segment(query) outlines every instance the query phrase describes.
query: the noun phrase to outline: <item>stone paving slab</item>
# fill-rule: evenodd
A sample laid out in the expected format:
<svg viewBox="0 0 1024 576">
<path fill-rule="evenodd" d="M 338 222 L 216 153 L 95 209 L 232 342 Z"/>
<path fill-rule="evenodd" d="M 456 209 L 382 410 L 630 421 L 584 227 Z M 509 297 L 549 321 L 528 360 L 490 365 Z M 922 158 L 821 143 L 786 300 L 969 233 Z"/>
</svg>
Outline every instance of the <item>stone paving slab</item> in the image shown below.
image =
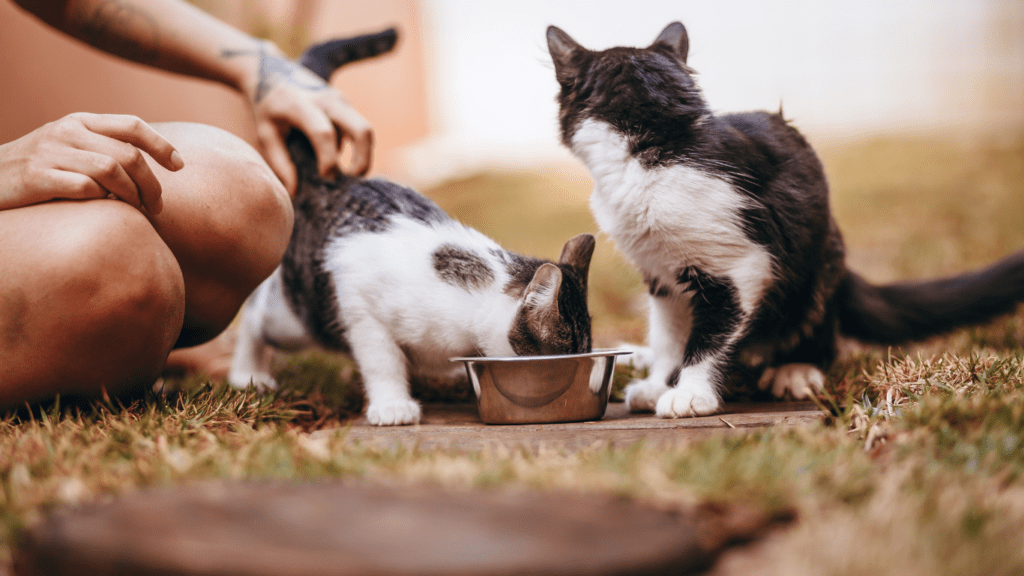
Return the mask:
<svg viewBox="0 0 1024 576">
<path fill-rule="evenodd" d="M 424 406 L 422 422 L 417 426 L 384 427 L 370 426 L 364 417 L 356 420 L 346 432 L 346 441 L 376 448 L 410 448 L 473 451 L 503 447 L 507 449 L 524 448 L 535 452 L 541 449 L 571 450 L 632 444 L 640 440 L 653 444 L 673 443 L 703 438 L 716 434 L 735 434 L 776 425 L 802 425 L 821 420 L 825 415 L 813 402 L 746 402 L 742 403 L 727 403 L 721 413 L 710 416 L 674 419 L 663 419 L 650 414 L 630 414 L 622 403 L 610 403 L 604 417 L 600 421 L 560 424 L 484 425 L 478 418 L 475 405 L 443 404 L 428 404 Z M 313 437 L 334 434 L 334 429 L 313 432 Z"/>
</svg>

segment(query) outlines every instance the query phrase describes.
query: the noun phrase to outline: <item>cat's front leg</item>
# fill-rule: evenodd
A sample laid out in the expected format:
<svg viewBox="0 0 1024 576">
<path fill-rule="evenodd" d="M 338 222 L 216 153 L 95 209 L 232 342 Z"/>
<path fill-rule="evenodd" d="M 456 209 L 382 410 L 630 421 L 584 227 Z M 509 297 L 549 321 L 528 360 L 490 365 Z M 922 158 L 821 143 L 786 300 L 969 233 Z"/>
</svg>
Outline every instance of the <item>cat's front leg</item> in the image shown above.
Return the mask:
<svg viewBox="0 0 1024 576">
<path fill-rule="evenodd" d="M 347 327 L 347 336 L 353 356 L 359 366 L 367 402 L 366 416 L 369 424 L 383 426 L 417 424 L 421 416 L 421 406 L 410 396 L 406 356 L 384 325 L 374 318 L 365 316 Z"/>
<path fill-rule="evenodd" d="M 721 406 L 721 401 L 717 390 L 722 376 L 720 363 L 712 358 L 695 365 L 679 366 L 668 379 L 669 388 L 659 398 L 655 407 L 655 415 L 664 418 L 675 418 L 708 415 L 717 412 Z"/>
<path fill-rule="evenodd" d="M 725 382 L 732 347 L 745 330 L 746 323 L 737 286 L 729 277 L 712 275 L 694 266 L 690 266 L 678 271 L 675 281 L 690 296 L 688 309 L 689 329 L 683 345 L 683 358 L 666 380 L 667 390 L 656 400 L 655 413 L 660 417 L 671 418 L 712 414 L 720 409 L 721 402 L 718 390 Z"/>
<path fill-rule="evenodd" d="M 683 368 L 688 340 L 693 321 L 691 301 L 693 295 L 689 293 L 669 294 L 652 291 L 649 314 L 649 344 L 653 357 L 648 377 L 631 383 L 625 390 L 625 399 L 628 409 L 632 412 L 654 411 L 665 417 L 684 416 L 713 412 L 718 409 L 719 399 L 713 384 L 703 386 L 693 370 Z M 684 402 L 694 408 L 688 413 L 677 409 L 670 415 L 659 409 L 659 402 L 666 394 L 677 388 L 681 380 L 685 383 L 683 388 L 678 388 L 690 395 L 685 399 L 678 393 L 677 405 Z"/>
</svg>

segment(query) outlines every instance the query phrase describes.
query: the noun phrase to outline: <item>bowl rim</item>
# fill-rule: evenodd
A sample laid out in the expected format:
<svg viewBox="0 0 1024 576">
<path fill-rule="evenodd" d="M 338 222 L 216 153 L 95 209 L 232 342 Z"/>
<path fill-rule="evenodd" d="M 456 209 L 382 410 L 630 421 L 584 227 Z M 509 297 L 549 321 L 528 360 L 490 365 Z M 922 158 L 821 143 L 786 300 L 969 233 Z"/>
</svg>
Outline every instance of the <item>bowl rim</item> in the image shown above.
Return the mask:
<svg viewBox="0 0 1024 576">
<path fill-rule="evenodd" d="M 453 357 L 448 360 L 452 362 L 525 362 L 541 360 L 541 361 L 606 356 L 615 356 L 632 354 L 634 350 L 622 349 L 598 349 L 588 353 L 565 354 L 557 355 L 523 356 L 503 357 Z"/>
</svg>

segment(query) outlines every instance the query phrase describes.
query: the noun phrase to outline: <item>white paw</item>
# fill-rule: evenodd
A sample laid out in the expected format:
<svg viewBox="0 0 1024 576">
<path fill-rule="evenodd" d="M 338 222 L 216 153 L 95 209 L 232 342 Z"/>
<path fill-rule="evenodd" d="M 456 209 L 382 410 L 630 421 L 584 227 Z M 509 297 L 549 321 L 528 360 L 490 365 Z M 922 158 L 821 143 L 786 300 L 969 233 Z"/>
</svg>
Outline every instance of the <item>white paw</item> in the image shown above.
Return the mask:
<svg viewBox="0 0 1024 576">
<path fill-rule="evenodd" d="M 668 388 L 664 383 L 663 379 L 656 380 L 651 378 L 643 380 L 638 380 L 631 383 L 624 388 L 625 402 L 627 407 L 630 412 L 647 412 L 654 411 L 658 401 L 661 396 Z"/>
<path fill-rule="evenodd" d="M 229 373 L 228 380 L 231 386 L 237 389 L 244 389 L 250 386 L 250 384 L 255 386 L 260 391 L 275 390 L 278 388 L 278 384 L 274 378 L 269 374 L 265 373 L 237 373 L 233 371 Z"/>
<path fill-rule="evenodd" d="M 824 373 L 816 366 L 809 364 L 797 364 L 784 365 L 766 369 L 758 383 L 758 387 L 762 390 L 766 390 L 770 387 L 774 396 L 781 398 L 788 392 L 795 399 L 806 399 L 823 390 L 825 379 Z"/>
<path fill-rule="evenodd" d="M 413 399 L 396 399 L 388 401 L 379 401 L 370 405 L 367 409 L 366 416 L 370 424 L 380 426 L 403 425 L 415 424 L 419 422 L 421 415 L 420 405 Z"/>
<path fill-rule="evenodd" d="M 680 382 L 677 386 L 666 391 L 657 401 L 655 412 L 657 416 L 664 418 L 672 418 L 707 415 L 718 411 L 720 406 L 720 400 L 710 385 L 700 386 L 686 386 L 684 382 Z"/>
</svg>

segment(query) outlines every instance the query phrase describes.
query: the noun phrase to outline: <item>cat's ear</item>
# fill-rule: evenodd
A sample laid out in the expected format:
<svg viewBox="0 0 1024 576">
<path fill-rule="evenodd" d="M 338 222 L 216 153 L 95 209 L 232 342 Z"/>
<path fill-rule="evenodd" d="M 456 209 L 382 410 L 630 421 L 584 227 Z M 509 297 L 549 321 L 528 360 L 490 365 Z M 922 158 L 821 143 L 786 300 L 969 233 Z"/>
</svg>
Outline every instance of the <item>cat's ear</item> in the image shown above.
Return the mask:
<svg viewBox="0 0 1024 576">
<path fill-rule="evenodd" d="M 671 48 L 681 62 L 686 63 L 688 52 L 688 36 L 685 27 L 679 22 L 673 22 L 666 27 L 659 35 L 654 43 L 666 45 Z"/>
<path fill-rule="evenodd" d="M 557 353 L 560 348 L 557 344 L 561 321 L 558 300 L 563 278 L 562 272 L 556 264 L 545 263 L 537 268 L 532 279 L 523 293 L 518 311 L 509 333 L 509 342 L 517 355 L 532 355 Z"/>
<path fill-rule="evenodd" d="M 578 74 L 576 68 L 572 63 L 572 57 L 575 52 L 584 49 L 566 33 L 555 26 L 549 26 L 546 34 L 550 54 L 555 67 L 557 81 L 563 84 L 572 80 Z"/>
<path fill-rule="evenodd" d="M 563 247 L 558 262 L 561 264 L 571 265 L 580 271 L 583 280 L 585 283 L 588 275 L 589 267 L 595 247 L 596 241 L 593 235 L 585 233 L 576 236 L 567 241 Z"/>
<path fill-rule="evenodd" d="M 541 316 L 548 317 L 553 313 L 557 318 L 558 310 L 558 298 L 562 281 L 562 272 L 556 265 L 549 263 L 543 263 L 536 271 L 523 296 L 523 302 L 526 309 L 541 313 Z"/>
</svg>

